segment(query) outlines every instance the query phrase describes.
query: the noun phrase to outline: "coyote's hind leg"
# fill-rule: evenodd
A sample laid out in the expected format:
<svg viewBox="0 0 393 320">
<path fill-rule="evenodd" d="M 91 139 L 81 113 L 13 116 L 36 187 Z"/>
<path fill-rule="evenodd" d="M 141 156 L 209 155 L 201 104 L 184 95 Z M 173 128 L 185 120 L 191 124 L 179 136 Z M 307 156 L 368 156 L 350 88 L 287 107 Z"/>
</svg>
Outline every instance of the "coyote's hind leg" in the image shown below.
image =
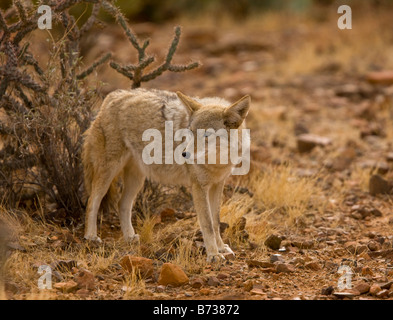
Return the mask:
<svg viewBox="0 0 393 320">
<path fill-rule="evenodd" d="M 143 185 L 145 177 L 137 166 L 130 160 L 124 169 L 124 184 L 122 196 L 119 203 L 119 215 L 121 227 L 125 241 L 130 242 L 139 241 L 139 235 L 135 234 L 135 232 L 131 222 L 132 215 L 132 211 L 133 203 L 138 193 Z"/>
</svg>

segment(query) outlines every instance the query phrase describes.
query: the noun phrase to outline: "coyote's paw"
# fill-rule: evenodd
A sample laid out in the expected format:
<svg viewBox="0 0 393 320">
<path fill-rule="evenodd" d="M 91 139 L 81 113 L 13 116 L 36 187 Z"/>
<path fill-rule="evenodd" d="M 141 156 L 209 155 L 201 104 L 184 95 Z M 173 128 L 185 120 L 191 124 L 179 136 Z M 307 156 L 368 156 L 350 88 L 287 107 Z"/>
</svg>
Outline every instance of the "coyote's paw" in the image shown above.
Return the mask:
<svg viewBox="0 0 393 320">
<path fill-rule="evenodd" d="M 226 260 L 223 254 L 219 253 L 218 254 L 208 255 L 207 260 L 208 263 L 215 263 L 222 262 Z"/>
<path fill-rule="evenodd" d="M 229 254 L 233 254 L 231 255 L 235 256 L 235 254 L 231 248 L 228 246 L 230 245 L 224 244 L 224 247 L 220 249 L 219 250 L 220 253 Z"/>
<path fill-rule="evenodd" d="M 86 240 L 90 242 L 97 243 L 97 244 L 101 244 L 102 243 L 102 239 L 101 241 L 100 237 L 96 236 L 85 235 L 84 238 Z"/>
<path fill-rule="evenodd" d="M 134 234 L 134 235 L 127 236 L 125 239 L 126 242 L 130 244 L 139 244 L 140 242 L 140 236 L 138 234 Z"/>
</svg>

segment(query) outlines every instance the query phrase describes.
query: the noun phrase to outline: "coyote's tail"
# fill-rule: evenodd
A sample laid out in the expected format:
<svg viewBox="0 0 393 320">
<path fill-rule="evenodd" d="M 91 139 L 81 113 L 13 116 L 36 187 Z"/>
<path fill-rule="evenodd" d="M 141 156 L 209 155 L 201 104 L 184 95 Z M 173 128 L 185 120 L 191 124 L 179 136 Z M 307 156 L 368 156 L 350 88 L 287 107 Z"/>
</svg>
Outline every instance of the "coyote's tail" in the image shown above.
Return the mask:
<svg viewBox="0 0 393 320">
<path fill-rule="evenodd" d="M 86 140 L 83 147 L 82 156 L 82 161 L 84 172 L 84 184 L 85 190 L 87 197 L 90 197 L 92 190 L 92 183 L 94 175 L 97 171 L 94 166 L 94 164 L 91 160 L 90 153 L 91 148 Z M 100 205 L 100 209 L 105 213 L 112 211 L 117 211 L 118 194 L 117 187 L 119 177 L 116 177 L 112 182 L 106 194 L 102 200 Z"/>
</svg>

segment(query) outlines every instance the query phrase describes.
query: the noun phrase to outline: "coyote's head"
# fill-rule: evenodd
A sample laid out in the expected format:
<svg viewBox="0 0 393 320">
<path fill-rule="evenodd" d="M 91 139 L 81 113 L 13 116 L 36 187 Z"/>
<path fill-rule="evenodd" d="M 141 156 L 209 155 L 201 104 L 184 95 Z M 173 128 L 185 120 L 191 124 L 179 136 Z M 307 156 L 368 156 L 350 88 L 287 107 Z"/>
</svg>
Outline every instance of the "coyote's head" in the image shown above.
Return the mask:
<svg viewBox="0 0 393 320">
<path fill-rule="evenodd" d="M 241 128 L 250 108 L 250 97 L 247 95 L 231 105 L 226 107 L 216 104 L 204 105 L 193 99 L 177 91 L 178 97 L 186 107 L 190 115 L 189 129 L 192 134 L 185 150 L 182 154 L 184 158 L 194 160 L 193 163 L 202 164 L 227 165 L 230 163 L 237 164 L 241 160 L 238 156 L 239 146 L 241 145 L 243 130 L 238 130 Z"/>
</svg>

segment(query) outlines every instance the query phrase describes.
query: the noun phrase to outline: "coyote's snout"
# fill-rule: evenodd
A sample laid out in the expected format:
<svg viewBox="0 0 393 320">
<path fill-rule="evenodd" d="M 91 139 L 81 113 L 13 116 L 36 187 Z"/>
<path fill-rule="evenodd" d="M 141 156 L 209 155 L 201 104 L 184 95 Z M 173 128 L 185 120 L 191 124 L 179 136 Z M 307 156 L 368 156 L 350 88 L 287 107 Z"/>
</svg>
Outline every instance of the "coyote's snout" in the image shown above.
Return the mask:
<svg viewBox="0 0 393 320">
<path fill-rule="evenodd" d="M 100 240 L 97 236 L 97 216 L 102 200 L 106 194 L 116 190 L 111 185 L 116 177 L 123 172 L 123 190 L 119 204 L 119 213 L 122 232 L 127 241 L 138 240 L 131 222 L 131 217 L 133 201 L 141 188 L 146 177 L 159 183 L 187 185 L 191 187 L 194 203 L 204 240 L 209 261 L 224 256 L 220 253 L 233 252 L 222 240 L 219 232 L 220 217 L 220 205 L 224 182 L 236 165 L 230 161 L 223 163 L 209 161 L 211 147 L 206 145 L 202 153 L 199 147 L 205 144 L 203 139 L 221 140 L 223 134 L 235 130 L 240 131 L 250 106 L 250 99 L 248 95 L 233 104 L 219 98 L 191 98 L 182 94 L 156 90 L 135 89 L 130 91 L 120 90 L 111 93 L 106 97 L 96 118 L 85 134 L 85 138 L 82 157 L 85 177 L 85 187 L 89 197 L 86 215 L 85 238 L 91 240 Z M 167 154 L 149 146 L 152 142 L 146 136 L 148 130 L 161 134 L 160 145 L 173 148 L 175 159 L 178 152 L 184 161 L 173 161 Z M 192 134 L 184 134 L 182 139 L 178 135 L 168 137 L 164 130 L 169 122 L 176 133 L 185 129 Z M 222 145 L 214 148 L 214 157 L 218 159 L 223 152 Z M 158 157 L 160 161 L 145 161 L 151 150 L 154 154 L 153 160 Z M 207 161 L 190 161 L 202 157 Z M 224 152 L 230 153 L 227 148 Z"/>
</svg>

